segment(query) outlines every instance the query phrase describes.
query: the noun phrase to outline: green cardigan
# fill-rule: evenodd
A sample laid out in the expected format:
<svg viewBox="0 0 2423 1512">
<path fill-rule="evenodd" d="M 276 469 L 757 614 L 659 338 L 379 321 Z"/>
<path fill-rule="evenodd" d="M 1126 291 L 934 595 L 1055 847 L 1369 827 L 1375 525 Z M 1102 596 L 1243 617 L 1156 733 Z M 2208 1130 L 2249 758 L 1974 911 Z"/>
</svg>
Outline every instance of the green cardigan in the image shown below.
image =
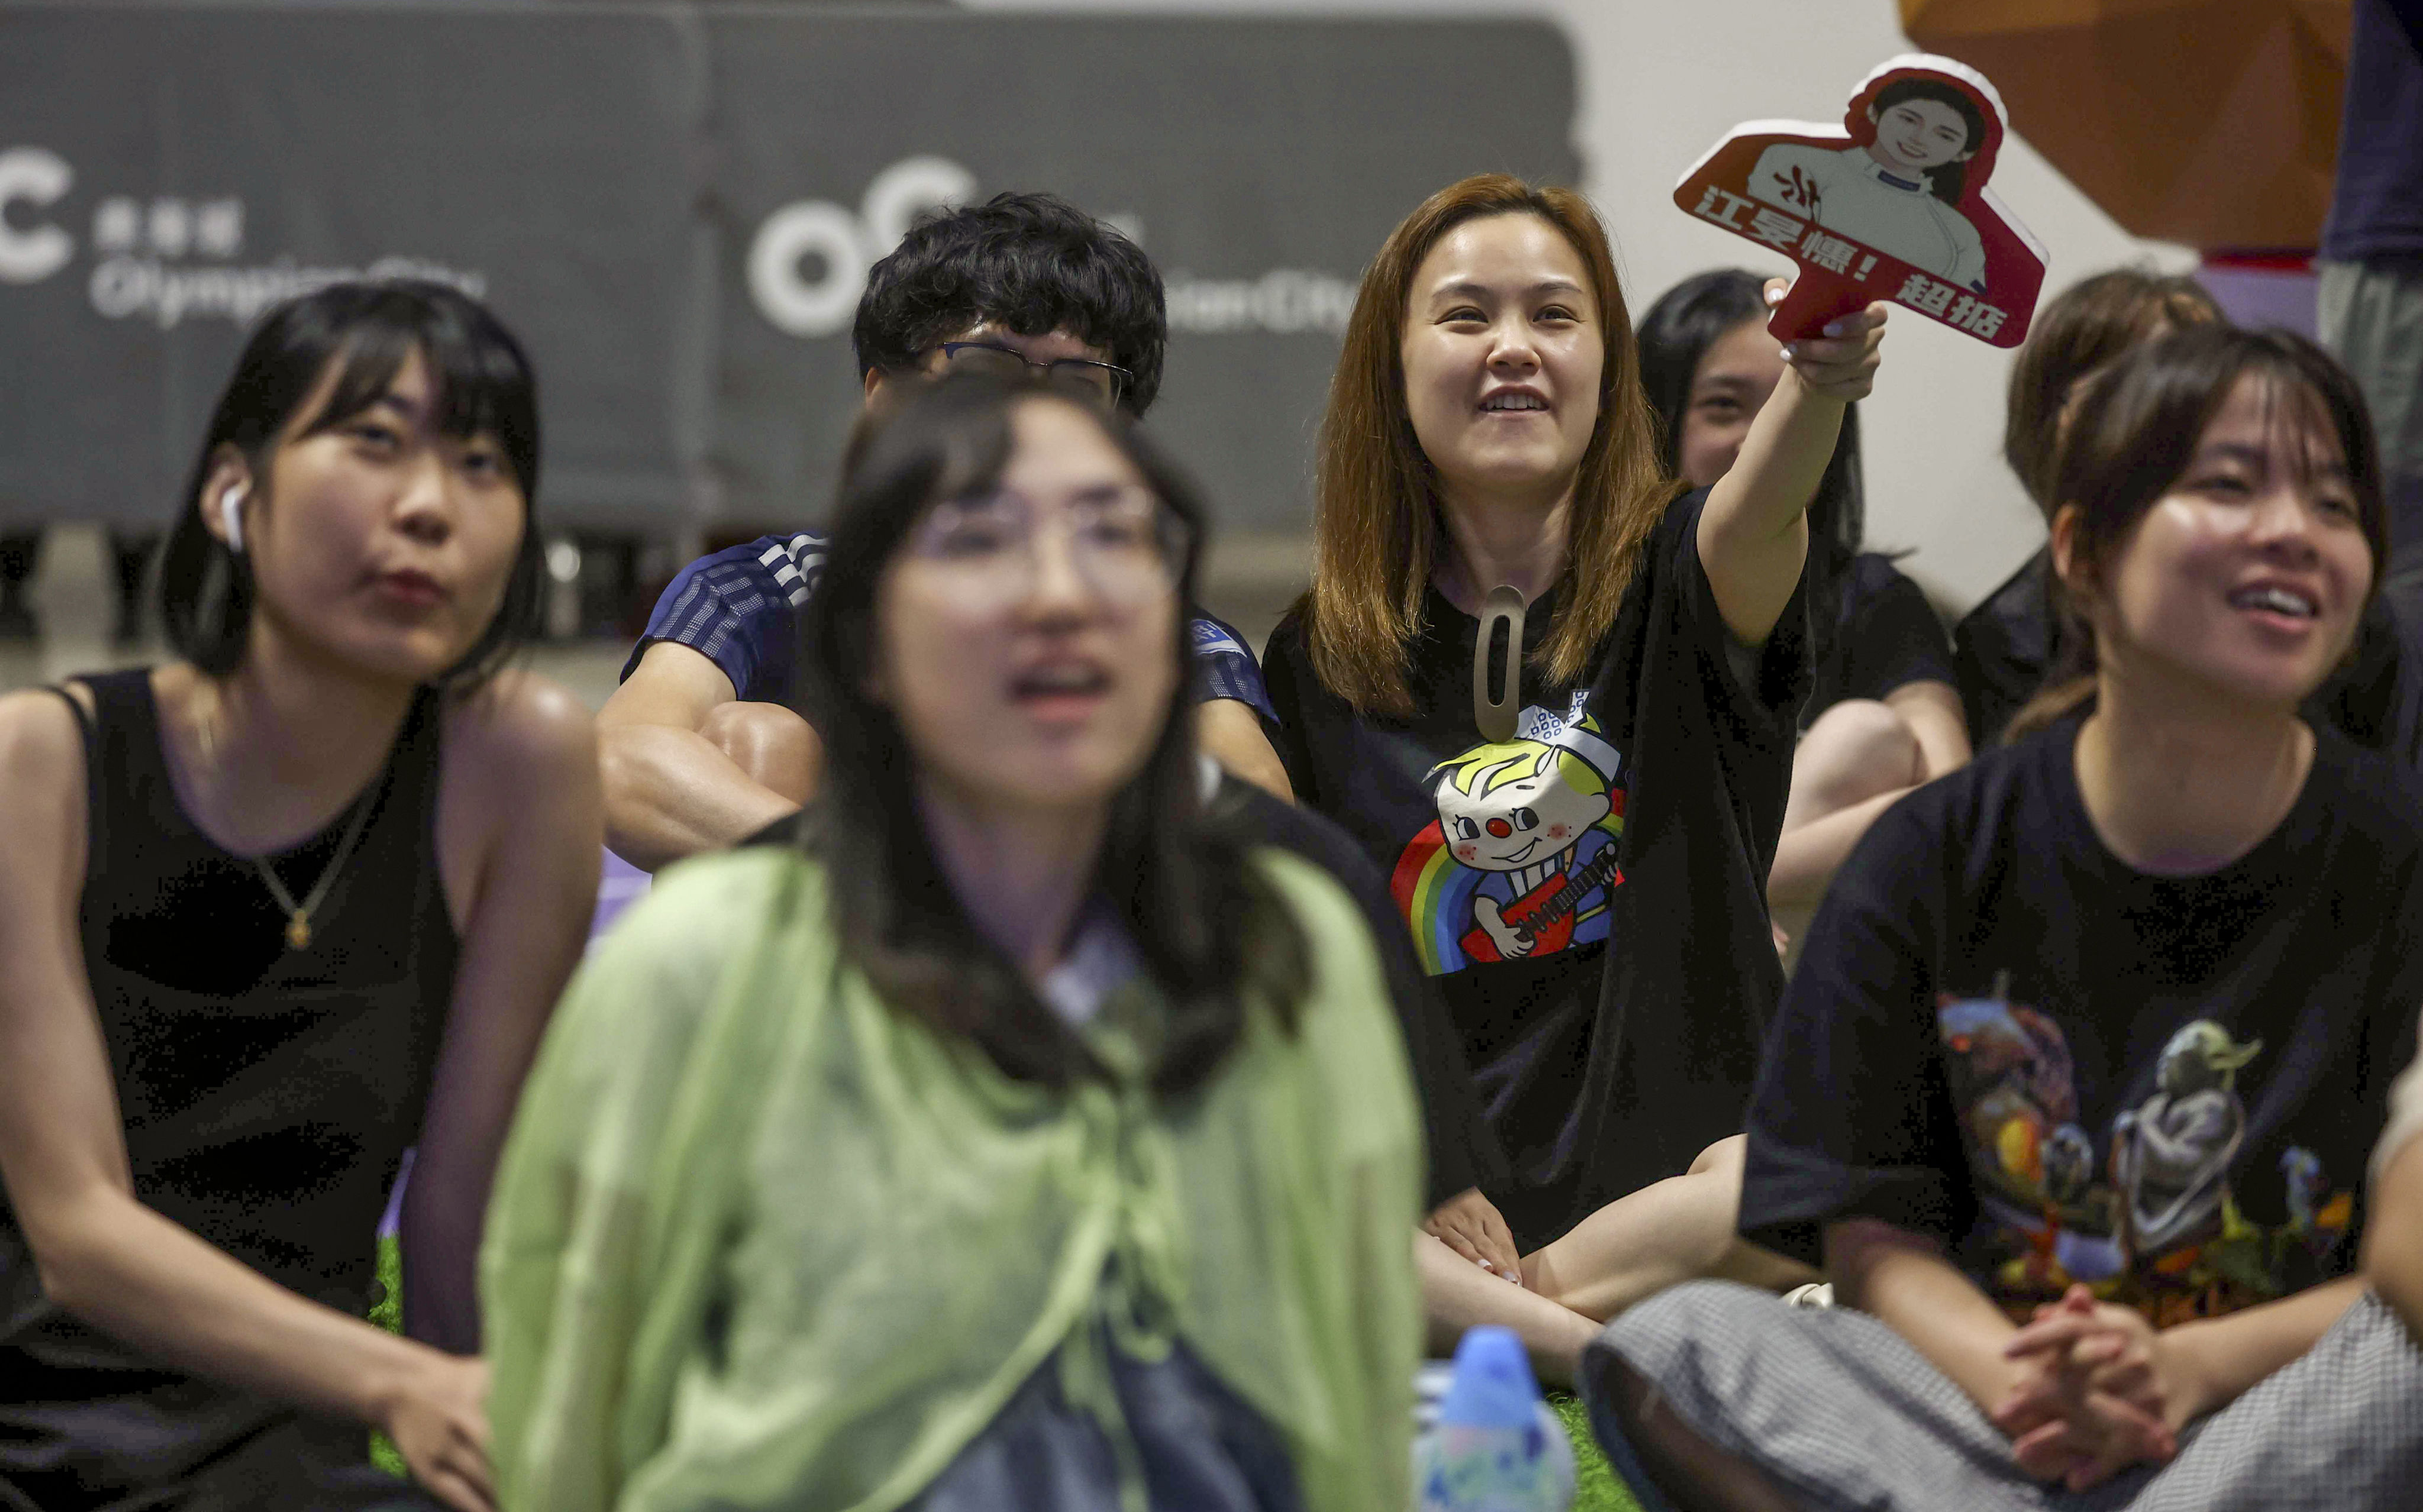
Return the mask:
<svg viewBox="0 0 2423 1512">
<path fill-rule="evenodd" d="M 1180 1337 L 1290 1445 L 1307 1512 L 1402 1512 L 1420 1316 L 1412 1259 L 1421 1161 L 1415 1100 L 1379 963 L 1354 905 L 1322 873 L 1275 851 L 1257 858 L 1306 933 L 1313 981 L 1292 1036 L 1261 1005 L 1209 1086 L 1171 1105 L 1154 1100 L 1134 1073 L 1159 999 L 1142 980 L 1116 991 L 1083 1032 L 1115 1075 L 1059 1094 L 1004 1078 L 982 1054 L 884 1006 L 860 973 L 839 962 L 821 865 L 792 849 L 767 846 L 679 866 L 591 954 L 554 1017 L 499 1169 L 481 1264 L 498 1492 L 503 1509 L 890 1509 L 923 1490 L 1060 1346 L 1064 1391 L 1111 1430 L 1135 1508 L 1142 1491 L 1098 1341 L 1105 1331 L 1147 1359 Z"/>
</svg>

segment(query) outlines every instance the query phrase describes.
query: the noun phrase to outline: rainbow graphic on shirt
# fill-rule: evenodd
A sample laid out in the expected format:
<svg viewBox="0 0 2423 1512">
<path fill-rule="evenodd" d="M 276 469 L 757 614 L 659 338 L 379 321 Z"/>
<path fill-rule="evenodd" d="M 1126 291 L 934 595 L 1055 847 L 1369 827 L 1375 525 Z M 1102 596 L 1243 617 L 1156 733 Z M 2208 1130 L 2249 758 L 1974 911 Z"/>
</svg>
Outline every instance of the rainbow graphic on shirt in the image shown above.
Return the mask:
<svg viewBox="0 0 2423 1512">
<path fill-rule="evenodd" d="M 1391 877 L 1392 895 L 1409 923 L 1425 970 L 1436 976 L 1480 963 L 1532 958 L 1607 937 L 1611 892 L 1623 881 L 1618 859 L 1625 798 L 1621 754 L 1579 711 L 1566 720 L 1533 706 L 1523 711 L 1514 740 L 1478 745 L 1433 768 L 1428 778 L 1438 816 L 1403 848 Z"/>
</svg>

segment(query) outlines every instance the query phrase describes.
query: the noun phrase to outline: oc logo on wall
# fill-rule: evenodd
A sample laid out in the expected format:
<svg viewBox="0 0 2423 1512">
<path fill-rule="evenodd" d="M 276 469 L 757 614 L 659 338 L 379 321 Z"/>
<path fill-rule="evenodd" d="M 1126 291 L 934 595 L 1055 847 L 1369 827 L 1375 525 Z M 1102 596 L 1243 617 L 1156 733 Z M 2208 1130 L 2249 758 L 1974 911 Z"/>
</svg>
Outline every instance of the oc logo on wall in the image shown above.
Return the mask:
<svg viewBox="0 0 2423 1512">
<path fill-rule="evenodd" d="M 921 212 L 963 204 L 976 189 L 973 172 L 945 157 L 920 155 L 889 165 L 871 180 L 856 211 L 828 200 L 797 200 L 771 213 L 755 232 L 747 260 L 747 281 L 753 304 L 769 323 L 794 337 L 821 338 L 844 334 L 849 327 L 872 265 L 896 245 Z"/>
</svg>

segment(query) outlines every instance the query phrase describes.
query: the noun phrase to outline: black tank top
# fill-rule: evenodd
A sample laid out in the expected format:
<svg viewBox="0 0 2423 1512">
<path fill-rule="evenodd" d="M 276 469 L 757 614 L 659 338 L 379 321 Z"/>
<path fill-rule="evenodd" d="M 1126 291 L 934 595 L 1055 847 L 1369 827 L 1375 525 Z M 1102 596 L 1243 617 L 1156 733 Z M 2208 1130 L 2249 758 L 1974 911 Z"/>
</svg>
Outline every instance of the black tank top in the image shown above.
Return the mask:
<svg viewBox="0 0 2423 1512">
<path fill-rule="evenodd" d="M 434 838 L 440 778 L 441 705 L 432 689 L 417 695 L 383 771 L 321 833 L 268 859 L 293 898 L 310 894 L 360 804 L 372 807 L 360 839 L 312 917 L 308 948 L 287 947 L 287 917 L 253 864 L 209 840 L 182 811 L 169 778 L 149 672 L 139 669 L 81 678 L 96 705 L 84 729 L 87 754 L 88 858 L 79 913 L 83 951 L 115 1079 L 136 1197 L 283 1285 L 358 1316 L 367 1309 L 375 1270 L 375 1231 L 404 1152 L 418 1137 L 460 947 L 441 885 Z M 12 1214 L 0 1203 L 0 1272 L 14 1314 L 32 1268 Z"/>
</svg>

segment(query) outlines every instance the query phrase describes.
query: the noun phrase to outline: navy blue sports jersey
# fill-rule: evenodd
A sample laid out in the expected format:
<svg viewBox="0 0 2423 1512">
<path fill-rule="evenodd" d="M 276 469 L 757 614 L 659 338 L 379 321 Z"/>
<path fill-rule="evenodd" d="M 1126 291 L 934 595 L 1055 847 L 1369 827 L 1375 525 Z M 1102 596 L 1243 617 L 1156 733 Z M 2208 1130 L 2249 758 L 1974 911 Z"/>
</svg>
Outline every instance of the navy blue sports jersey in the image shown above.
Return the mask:
<svg viewBox="0 0 2423 1512">
<path fill-rule="evenodd" d="M 660 595 L 643 634 L 621 674 L 626 680 L 649 646 L 663 640 L 685 645 L 705 656 L 726 674 L 738 700 L 793 704 L 797 615 L 814 591 L 823 571 L 826 543 L 820 535 L 803 532 L 786 537 L 768 536 L 699 559 L 685 567 Z M 1276 720 L 1258 662 L 1236 629 L 1198 610 L 1191 624 L 1197 701 L 1227 699 L 1248 703 L 1271 723 Z"/>
</svg>

